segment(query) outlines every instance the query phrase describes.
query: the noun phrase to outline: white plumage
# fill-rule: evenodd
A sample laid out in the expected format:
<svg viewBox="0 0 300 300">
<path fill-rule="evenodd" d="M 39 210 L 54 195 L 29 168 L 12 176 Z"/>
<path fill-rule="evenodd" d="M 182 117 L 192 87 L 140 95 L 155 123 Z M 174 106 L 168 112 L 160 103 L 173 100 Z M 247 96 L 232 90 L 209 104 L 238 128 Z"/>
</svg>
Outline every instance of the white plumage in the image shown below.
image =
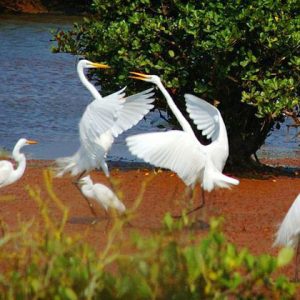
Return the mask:
<svg viewBox="0 0 300 300">
<path fill-rule="evenodd" d="M 180 178 L 189 186 L 194 186 L 199 180 L 204 190 L 210 191 L 216 188 L 228 188 L 232 185 L 238 185 L 239 181 L 223 174 L 222 173 L 228 154 L 228 142 L 226 128 L 220 113 L 218 109 L 201 99 L 189 94 L 185 95 L 187 110 L 197 126 L 207 137 L 213 139 L 210 145 L 202 145 L 196 137 L 190 125 L 177 107 L 169 94 L 162 84 L 160 78 L 154 75 L 145 75 L 140 73 L 132 72 L 134 78 L 150 82 L 156 84 L 165 97 L 170 108 L 176 117 L 183 130 L 174 130 L 166 132 L 161 132 L 141 134 L 128 137 L 126 142 L 131 153 L 144 160 L 158 167 L 167 168 L 177 173 Z"/>
<path fill-rule="evenodd" d="M 115 209 L 120 213 L 124 213 L 126 209 L 125 206 L 112 191 L 108 187 L 104 185 L 99 183 L 93 184 L 92 180 L 90 176 L 86 176 L 80 179 L 81 189 L 82 194 L 89 199 L 95 200 L 98 203 L 107 211 L 110 207 Z"/>
<path fill-rule="evenodd" d="M 273 246 L 288 246 L 293 247 L 295 248 L 298 244 L 299 240 L 300 228 L 300 194 L 298 194 L 298 195 L 289 209 L 282 222 L 279 227 L 279 228 L 276 234 L 276 238 L 274 243 Z"/>
<path fill-rule="evenodd" d="M 80 121 L 79 125 L 80 147 L 76 153 L 69 157 L 60 158 L 55 161 L 57 166 L 56 173 L 58 177 L 63 176 L 66 172 L 74 176 L 101 166 L 107 178 L 110 174 L 106 162 L 106 156 L 112 145 L 115 138 L 124 131 L 137 124 L 153 107 L 152 102 L 154 101 L 152 89 L 149 89 L 137 94 L 125 98 L 124 89 L 105 97 L 102 97 L 97 90 L 87 79 L 84 74 L 84 68 L 105 68 L 108 66 L 91 62 L 87 60 L 80 60 L 77 66 L 77 71 L 81 81 L 93 95 L 94 99 L 86 108 Z"/>
<path fill-rule="evenodd" d="M 18 168 L 14 169 L 13 164 L 9 161 L 5 160 L 1 160 L 0 163 L 0 188 L 1 188 L 8 185 L 13 183 L 20 179 L 23 175 L 25 171 L 26 167 L 26 158 L 24 154 L 20 152 L 21 148 L 25 146 L 25 145 L 36 144 L 37 142 L 32 140 L 28 140 L 24 138 L 20 138 L 22 139 L 19 139 L 14 148 L 12 152 L 12 156 L 16 162 L 17 163 L 17 167 Z"/>
</svg>

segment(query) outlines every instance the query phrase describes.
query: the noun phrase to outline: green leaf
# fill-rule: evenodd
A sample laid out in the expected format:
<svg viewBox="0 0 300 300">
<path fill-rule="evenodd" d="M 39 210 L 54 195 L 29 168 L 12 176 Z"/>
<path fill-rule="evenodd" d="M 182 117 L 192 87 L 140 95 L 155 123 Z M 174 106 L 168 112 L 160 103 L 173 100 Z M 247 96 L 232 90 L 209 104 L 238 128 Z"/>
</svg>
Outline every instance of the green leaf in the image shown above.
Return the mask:
<svg viewBox="0 0 300 300">
<path fill-rule="evenodd" d="M 168 53 L 170 57 L 174 57 L 175 55 L 174 51 L 173 50 L 169 50 Z"/>
<path fill-rule="evenodd" d="M 72 300 L 77 300 L 78 298 L 74 291 L 71 289 L 67 287 L 65 290 L 65 293 L 67 297 L 67 299 Z"/>
<path fill-rule="evenodd" d="M 164 225 L 170 230 L 172 229 L 174 224 L 174 220 L 170 213 L 166 213 L 166 214 L 164 218 Z"/>
<path fill-rule="evenodd" d="M 286 248 L 281 249 L 279 253 L 278 254 L 277 259 L 277 263 L 278 267 L 282 267 L 290 263 L 293 258 L 294 254 L 294 250 L 293 249 L 289 247 L 284 247 Z"/>
</svg>

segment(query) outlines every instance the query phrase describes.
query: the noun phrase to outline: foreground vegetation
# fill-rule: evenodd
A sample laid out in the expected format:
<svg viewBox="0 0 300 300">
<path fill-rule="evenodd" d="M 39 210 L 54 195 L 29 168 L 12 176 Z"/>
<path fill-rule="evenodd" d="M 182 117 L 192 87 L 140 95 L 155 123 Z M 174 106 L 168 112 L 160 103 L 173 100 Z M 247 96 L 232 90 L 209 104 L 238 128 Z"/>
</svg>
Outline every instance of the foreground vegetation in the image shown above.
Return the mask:
<svg viewBox="0 0 300 300">
<path fill-rule="evenodd" d="M 51 176 L 47 171 L 44 175 L 46 189 L 51 200 L 51 207 L 56 206 L 61 212 L 61 220 L 56 220 L 51 217 L 51 210 L 41 198 L 41 189 L 37 187 L 28 187 L 28 192 L 39 207 L 43 223 L 38 225 L 34 222 L 23 224 L 13 232 L 2 224 L 0 243 L 0 299 L 153 299 L 292 299 L 296 286 L 283 276 L 275 274 L 292 259 L 293 252 L 289 249 L 283 249 L 276 258 L 268 255 L 254 256 L 245 249 L 238 250 L 235 245 L 228 242 L 221 231 L 221 220 L 212 220 L 209 233 L 201 237 L 194 231 L 187 229 L 191 222 L 185 217 L 180 222 L 174 221 L 168 213 L 164 218 L 162 229 L 151 233 L 146 237 L 133 230 L 130 239 L 124 230 L 141 200 L 144 187 L 128 215 L 123 218 L 114 218 L 107 237 L 106 245 L 99 251 L 86 244 L 83 236 L 70 236 L 66 233 L 65 228 L 68 212 L 60 200 L 53 192 Z"/>
<path fill-rule="evenodd" d="M 94 0 L 92 6 L 94 14 L 68 31 L 60 31 L 55 36 L 57 43 L 54 51 L 67 52 L 80 55 L 92 60 L 106 62 L 116 71 L 109 73 L 98 72 L 104 92 L 115 91 L 119 85 L 127 85 L 129 71 L 137 70 L 160 76 L 181 109 L 185 110 L 183 93 L 193 93 L 209 101 L 217 100 L 228 130 L 230 147 L 230 161 L 239 163 L 247 161 L 261 146 L 275 124 L 279 125 L 283 118 L 283 112 L 299 105 L 300 59 L 300 30 L 299 0 L 293 0 L 215 1 L 207 0 L 201 1 L 169 0 L 165 1 L 143 0 L 112 1 Z M 139 85 L 136 90 L 143 88 Z"/>
</svg>

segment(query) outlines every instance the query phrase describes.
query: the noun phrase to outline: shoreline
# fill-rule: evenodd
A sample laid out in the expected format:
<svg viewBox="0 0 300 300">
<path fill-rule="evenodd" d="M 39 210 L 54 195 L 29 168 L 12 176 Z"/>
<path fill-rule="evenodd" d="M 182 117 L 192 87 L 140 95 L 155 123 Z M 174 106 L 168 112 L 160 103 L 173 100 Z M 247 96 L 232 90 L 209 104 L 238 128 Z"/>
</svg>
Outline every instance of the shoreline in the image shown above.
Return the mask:
<svg viewBox="0 0 300 300">
<path fill-rule="evenodd" d="M 283 176 L 300 177 L 300 159 L 290 158 L 279 158 L 274 159 L 260 159 L 262 170 L 255 169 L 251 170 L 251 169 L 243 171 L 241 168 L 227 170 L 226 167 L 224 172 L 233 175 L 245 177 L 257 177 L 258 174 L 265 175 Z M 169 171 L 169 170 L 156 167 L 152 165 L 145 162 L 115 161 L 111 161 L 107 160 L 108 165 L 110 170 L 114 170 L 114 169 L 122 171 L 139 170 L 146 170 L 151 171 L 156 170 Z M 32 159 L 27 159 L 27 165 L 30 167 L 34 166 L 37 167 L 50 167 L 54 166 L 55 160 Z M 267 167 L 273 168 L 273 171 L 272 171 Z M 103 171 L 99 170 L 100 174 Z M 7 159 L 6 157 L 1 159 Z M 265 165 L 266 169 L 263 169 Z M 300 192 L 300 186 L 299 189 Z"/>
</svg>

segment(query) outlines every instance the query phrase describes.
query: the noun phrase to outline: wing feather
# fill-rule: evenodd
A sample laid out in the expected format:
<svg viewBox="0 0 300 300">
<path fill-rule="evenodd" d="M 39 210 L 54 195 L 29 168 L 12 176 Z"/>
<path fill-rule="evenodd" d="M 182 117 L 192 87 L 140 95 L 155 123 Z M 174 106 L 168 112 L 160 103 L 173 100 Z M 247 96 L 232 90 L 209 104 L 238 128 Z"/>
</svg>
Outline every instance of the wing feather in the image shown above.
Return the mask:
<svg viewBox="0 0 300 300">
<path fill-rule="evenodd" d="M 116 120 L 120 110 L 122 109 L 125 100 L 123 92 L 125 88 L 106 97 L 97 99 L 88 105 L 80 121 L 79 125 L 79 129 L 80 141 L 83 149 L 84 147 L 86 152 L 91 160 L 95 160 L 95 157 L 99 157 L 98 152 L 99 143 L 98 142 L 99 138 L 111 128 Z M 83 153 L 82 151 L 79 153 Z"/>
<path fill-rule="evenodd" d="M 127 146 L 132 154 L 155 166 L 169 169 L 177 173 L 180 178 L 184 181 L 186 185 L 191 185 L 195 183 L 203 170 L 205 161 L 205 153 L 200 150 L 192 137 L 182 131 L 173 130 L 166 132 L 159 132 L 142 134 L 131 136 L 126 139 Z"/>
<path fill-rule="evenodd" d="M 152 92 L 154 88 L 151 88 L 134 95 L 130 96 L 126 98 L 124 104 L 119 112 L 119 114 L 116 121 L 111 129 L 113 135 L 116 137 L 125 131 L 129 129 L 138 123 L 153 107 L 151 103 L 155 100 L 153 97 L 154 93 Z"/>
<path fill-rule="evenodd" d="M 118 114 L 122 107 L 125 100 L 124 87 L 123 89 L 103 98 L 98 98 L 89 104 L 84 112 L 79 124 L 80 147 L 76 153 L 68 157 L 58 158 L 56 161 L 57 168 L 56 169 L 56 174 L 58 177 L 62 176 L 66 173 L 70 172 L 72 176 L 78 175 L 84 170 L 88 171 L 98 166 L 105 166 L 104 171 L 107 175 L 105 160 L 106 153 L 114 139 L 110 134 L 109 130 L 113 125 L 116 120 Z M 102 146 L 102 139 L 104 144 Z"/>
<path fill-rule="evenodd" d="M 212 141 L 216 140 L 219 134 L 220 128 L 220 123 L 221 115 L 217 108 L 202 99 L 190 94 L 185 94 L 186 107 L 187 111 L 192 119 L 198 130 L 201 130 L 202 132 L 207 138 L 212 139 Z"/>
<path fill-rule="evenodd" d="M 80 121 L 79 126 L 79 131 L 80 137 L 82 144 L 87 143 L 90 141 L 95 141 L 95 139 L 112 127 L 116 119 L 119 112 L 122 108 L 125 100 L 123 90 L 124 92 L 124 87 L 123 89 L 106 97 L 97 99 L 90 103 L 87 107 Z"/>
</svg>

